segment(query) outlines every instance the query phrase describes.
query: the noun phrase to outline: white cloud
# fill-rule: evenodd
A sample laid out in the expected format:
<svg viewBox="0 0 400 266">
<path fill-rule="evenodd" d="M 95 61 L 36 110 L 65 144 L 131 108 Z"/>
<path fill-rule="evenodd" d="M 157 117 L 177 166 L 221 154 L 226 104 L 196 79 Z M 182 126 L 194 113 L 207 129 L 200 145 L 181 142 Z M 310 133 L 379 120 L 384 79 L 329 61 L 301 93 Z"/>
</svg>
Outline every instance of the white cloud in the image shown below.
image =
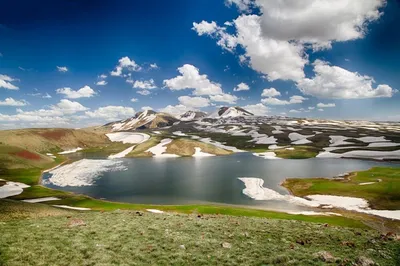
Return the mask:
<svg viewBox="0 0 400 266">
<path fill-rule="evenodd" d="M 15 79 L 11 78 L 12 77 L 6 75 L 0 74 L 0 88 L 3 88 L 11 90 L 17 90 L 20 88 L 10 83 L 13 81 L 15 81 Z"/>
<path fill-rule="evenodd" d="M 136 92 L 141 95 L 146 96 L 150 94 L 151 94 L 151 92 L 147 90 L 140 90 Z"/>
<path fill-rule="evenodd" d="M 212 95 L 209 96 L 212 101 L 217 102 L 223 102 L 231 104 L 235 104 L 238 99 L 236 96 L 229 94 L 228 94 L 222 93 L 224 94 Z"/>
<path fill-rule="evenodd" d="M 290 97 L 290 104 L 296 104 L 301 103 L 306 100 L 309 99 L 302 96 L 296 95 L 294 95 Z"/>
<path fill-rule="evenodd" d="M 149 106 L 145 106 L 141 107 L 141 110 L 144 111 L 149 110 L 153 110 L 153 108 Z"/>
<path fill-rule="evenodd" d="M 0 106 L 24 106 L 28 104 L 29 103 L 24 100 L 19 100 L 21 101 L 15 100 L 12 98 L 7 98 L 3 101 L 0 100 Z"/>
<path fill-rule="evenodd" d="M 118 64 L 113 71 L 110 72 L 111 76 L 122 76 L 122 74 L 123 70 L 134 71 L 139 71 L 142 69 L 132 58 L 132 60 L 128 57 L 126 56 L 119 59 Z"/>
<path fill-rule="evenodd" d="M 247 84 L 242 82 L 243 83 L 238 84 L 234 89 L 234 91 L 246 91 L 250 90 L 249 86 Z"/>
<path fill-rule="evenodd" d="M 150 69 L 159 69 L 159 67 L 156 63 L 152 63 L 151 65 L 150 63 Z"/>
<path fill-rule="evenodd" d="M 63 94 L 67 97 L 65 98 L 73 99 L 82 98 L 86 98 L 93 97 L 96 93 L 95 91 L 88 86 L 87 85 L 83 87 L 76 91 L 75 91 L 68 87 L 64 88 L 57 89 L 56 92 L 59 94 Z"/>
<path fill-rule="evenodd" d="M 60 72 L 64 72 L 62 73 L 68 72 L 68 68 L 64 66 L 63 67 L 57 66 L 57 70 Z"/>
<path fill-rule="evenodd" d="M 212 82 L 208 79 L 207 75 L 199 75 L 199 69 L 194 66 L 189 64 L 186 64 L 178 68 L 178 70 L 181 75 L 171 79 L 164 80 L 163 82 L 165 86 L 171 90 L 194 89 L 194 95 L 200 96 L 203 95 L 214 95 L 223 93 L 220 84 Z"/>
<path fill-rule="evenodd" d="M 331 108 L 336 107 L 335 103 L 330 103 L 326 104 L 322 103 L 318 103 L 317 106 L 319 108 Z"/>
<path fill-rule="evenodd" d="M 323 109 L 319 109 L 317 110 L 323 112 L 325 110 Z"/>
<path fill-rule="evenodd" d="M 279 96 L 282 94 L 274 88 L 269 88 L 271 89 L 264 89 L 261 95 L 263 97 L 272 97 Z"/>
<path fill-rule="evenodd" d="M 137 98 L 133 98 L 132 97 L 131 102 L 138 102 L 138 99 Z"/>
<path fill-rule="evenodd" d="M 372 87 L 374 80 L 373 78 L 365 75 L 364 76 L 356 72 L 352 72 L 337 66 L 332 66 L 328 63 L 317 59 L 314 63 L 314 70 L 315 76 L 312 78 L 305 78 L 297 83 L 297 87 L 305 94 L 321 98 L 355 99 L 381 97 L 392 97 L 396 90 L 385 84 L 379 85 L 375 88 Z"/>
<path fill-rule="evenodd" d="M 62 99 L 57 105 L 51 107 L 52 109 L 57 111 L 57 110 L 61 111 L 64 114 L 72 114 L 74 113 L 88 110 L 88 108 L 87 108 L 79 103 L 80 102 L 71 101 L 66 99 Z"/>
<path fill-rule="evenodd" d="M 308 107 L 309 110 L 314 110 L 316 108 L 314 107 Z"/>
<path fill-rule="evenodd" d="M 262 115 L 267 115 L 269 112 L 269 108 L 261 103 L 257 103 L 259 104 L 249 105 L 243 106 L 243 110 L 244 109 L 254 114 L 255 115 L 264 116 Z"/>
<path fill-rule="evenodd" d="M 210 100 L 206 98 L 200 97 L 181 96 L 178 99 L 180 103 L 180 104 L 184 105 L 188 107 L 199 108 L 206 107 L 210 105 Z"/>
<path fill-rule="evenodd" d="M 292 109 L 288 112 L 291 113 L 301 113 L 301 111 L 293 109 Z"/>
<path fill-rule="evenodd" d="M 193 28 L 192 29 L 196 31 L 198 34 L 200 36 L 205 34 L 208 35 L 215 33 L 219 28 L 216 23 L 215 21 L 209 22 L 203 20 L 199 23 L 194 22 L 193 24 Z"/>
<path fill-rule="evenodd" d="M 290 102 L 285 100 L 281 100 L 273 97 L 269 97 L 267 98 L 261 99 L 261 101 L 263 104 L 272 105 L 286 105 L 290 104 Z"/>
<path fill-rule="evenodd" d="M 106 79 L 107 77 L 107 75 L 103 74 L 102 74 L 97 77 L 100 79 Z"/>
<path fill-rule="evenodd" d="M 155 84 L 153 79 L 149 79 L 151 80 L 138 81 L 137 79 L 134 83 L 132 80 L 133 84 L 133 88 L 143 89 L 146 90 L 153 89 L 157 87 Z M 127 82 L 130 82 L 130 80 L 127 80 Z"/>
<path fill-rule="evenodd" d="M 180 104 L 179 105 L 172 106 L 174 105 L 169 105 L 163 108 L 159 109 L 160 112 L 162 112 L 170 114 L 176 116 L 184 113 L 190 110 L 192 110 L 191 109 L 184 105 Z"/>
<path fill-rule="evenodd" d="M 52 97 L 50 94 L 46 93 L 46 94 L 42 96 L 42 98 L 47 99 L 51 99 Z"/>
<path fill-rule="evenodd" d="M 261 10 L 261 26 L 263 35 L 277 40 L 290 41 L 297 41 L 312 45 L 315 50 L 327 48 L 331 48 L 331 42 L 341 42 L 364 38 L 368 24 L 378 19 L 383 14 L 378 10 L 385 5 L 386 0 L 308 0 L 304 1 L 292 0 L 279 1 L 273 0 L 257 0 L 257 3 Z"/>
<path fill-rule="evenodd" d="M 130 107 L 118 106 L 104 106 L 106 107 L 101 107 L 94 111 L 89 111 L 85 112 L 86 116 L 97 119 L 103 119 L 107 121 L 114 121 L 127 118 L 135 115 L 135 111 L 134 109 Z"/>
<path fill-rule="evenodd" d="M 249 11 L 250 9 L 254 4 L 255 3 L 251 0 L 225 0 L 226 5 L 229 6 L 233 5 L 234 3 L 237 6 L 240 11 L 245 12 Z"/>
<path fill-rule="evenodd" d="M 96 85 L 101 86 L 107 85 L 108 84 L 105 80 L 101 80 L 97 82 Z"/>
</svg>

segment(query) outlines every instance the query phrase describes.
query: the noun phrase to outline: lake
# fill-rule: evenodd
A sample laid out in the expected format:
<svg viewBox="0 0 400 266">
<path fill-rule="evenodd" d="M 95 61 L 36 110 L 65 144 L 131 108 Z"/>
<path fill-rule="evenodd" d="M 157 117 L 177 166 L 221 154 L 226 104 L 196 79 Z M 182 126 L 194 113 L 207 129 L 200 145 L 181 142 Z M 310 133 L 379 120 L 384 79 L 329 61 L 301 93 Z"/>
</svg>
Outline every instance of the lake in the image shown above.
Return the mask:
<svg viewBox="0 0 400 266">
<path fill-rule="evenodd" d="M 286 202 L 268 201 L 254 201 L 241 193 L 245 186 L 238 178 L 243 177 L 256 177 L 264 180 L 264 186 L 283 194 L 289 194 L 280 184 L 287 177 L 297 178 L 312 177 L 333 177 L 343 173 L 359 170 L 365 170 L 375 166 L 400 166 L 394 163 L 363 160 L 345 159 L 329 159 L 317 158 L 302 160 L 290 160 L 284 159 L 268 160 L 254 156 L 250 153 L 238 153 L 233 155 L 201 158 L 129 158 L 117 160 L 128 170 L 109 171 L 100 173 L 91 186 L 73 187 L 74 186 L 59 187 L 47 182 L 51 174 L 47 173 L 43 174 L 43 180 L 47 187 L 83 194 L 96 198 L 122 202 L 165 205 L 176 204 L 186 204 L 213 203 L 251 206 L 268 209 L 287 209 L 294 210 L 305 209 L 302 207 L 294 206 Z M 74 159 L 79 158 L 80 154 L 74 154 Z"/>
</svg>

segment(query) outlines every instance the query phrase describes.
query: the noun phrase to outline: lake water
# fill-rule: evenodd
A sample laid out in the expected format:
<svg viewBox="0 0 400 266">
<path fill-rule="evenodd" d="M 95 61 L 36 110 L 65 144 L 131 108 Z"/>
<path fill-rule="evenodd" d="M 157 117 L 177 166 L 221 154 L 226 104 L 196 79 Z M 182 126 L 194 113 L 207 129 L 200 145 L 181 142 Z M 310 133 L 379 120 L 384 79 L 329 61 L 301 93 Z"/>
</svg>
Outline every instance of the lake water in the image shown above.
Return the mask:
<svg viewBox="0 0 400 266">
<path fill-rule="evenodd" d="M 342 159 L 324 159 L 316 158 L 304 160 L 268 160 L 254 156 L 249 153 L 239 153 L 234 155 L 203 158 L 151 158 L 121 159 L 128 170 L 112 172 L 105 172 L 100 175 L 92 186 L 78 187 L 58 187 L 48 183 L 47 187 L 84 194 L 94 197 L 113 201 L 148 204 L 183 204 L 206 203 L 216 203 L 252 206 L 268 209 L 286 209 L 295 210 L 304 209 L 284 202 L 268 201 L 255 201 L 242 194 L 244 185 L 237 177 L 256 177 L 264 180 L 264 186 L 284 194 L 289 194 L 280 184 L 287 177 L 297 178 L 308 177 L 332 177 L 344 173 L 357 170 L 365 170 L 375 166 L 400 166 L 400 165 L 387 162 L 380 162 L 364 160 Z M 52 174 L 45 173 L 42 180 L 46 181 Z M 77 153 L 74 158 L 80 157 Z"/>
</svg>

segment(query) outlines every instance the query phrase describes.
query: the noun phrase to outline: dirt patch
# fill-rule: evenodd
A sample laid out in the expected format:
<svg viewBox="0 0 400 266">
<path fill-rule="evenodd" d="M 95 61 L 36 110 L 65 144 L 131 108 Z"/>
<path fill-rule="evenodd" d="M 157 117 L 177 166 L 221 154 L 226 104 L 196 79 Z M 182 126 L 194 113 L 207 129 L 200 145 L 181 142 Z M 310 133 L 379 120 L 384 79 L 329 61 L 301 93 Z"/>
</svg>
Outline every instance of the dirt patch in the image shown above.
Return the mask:
<svg viewBox="0 0 400 266">
<path fill-rule="evenodd" d="M 41 160 L 41 158 L 38 154 L 30 152 L 26 150 L 22 150 L 24 151 L 21 151 L 13 153 L 13 155 L 18 156 L 18 157 L 30 160 Z"/>
<path fill-rule="evenodd" d="M 55 130 L 47 131 L 39 133 L 38 134 L 43 137 L 47 139 L 54 140 L 59 140 L 64 137 L 67 133 L 67 131 L 66 130 L 58 129 L 60 130 Z"/>
</svg>

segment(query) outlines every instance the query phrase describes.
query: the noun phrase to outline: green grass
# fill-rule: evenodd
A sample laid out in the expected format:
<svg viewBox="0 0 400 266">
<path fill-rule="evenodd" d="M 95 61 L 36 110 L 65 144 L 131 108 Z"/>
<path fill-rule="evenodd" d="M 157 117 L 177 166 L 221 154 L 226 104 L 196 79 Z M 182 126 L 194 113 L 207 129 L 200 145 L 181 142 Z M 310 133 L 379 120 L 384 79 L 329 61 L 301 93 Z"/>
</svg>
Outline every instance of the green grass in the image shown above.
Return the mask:
<svg viewBox="0 0 400 266">
<path fill-rule="evenodd" d="M 277 157 L 285 159 L 304 159 L 313 158 L 317 156 L 318 155 L 319 149 L 314 147 L 308 146 L 293 146 L 294 150 L 281 149 L 275 150 L 273 151 L 276 153 Z"/>
<path fill-rule="evenodd" d="M 375 167 L 369 170 L 354 173 L 349 176 L 349 178 L 344 180 L 320 178 L 296 179 L 287 179 L 283 185 L 290 190 L 295 196 L 303 196 L 315 194 L 335 195 L 365 198 L 370 202 L 371 207 L 378 209 L 388 209 L 393 210 L 400 209 L 400 168 Z M 366 185 L 358 185 L 365 182 L 375 182 L 374 184 Z M 382 182 L 377 182 L 379 178 Z"/>
<path fill-rule="evenodd" d="M 81 151 L 80 152 L 89 154 L 92 153 L 96 153 L 96 155 L 100 155 L 105 156 L 116 153 L 118 153 L 132 146 L 133 145 L 128 143 L 126 144 L 125 144 L 121 142 L 112 142 L 108 144 L 103 146 L 101 146 L 88 148 Z"/>
<path fill-rule="evenodd" d="M 68 215 L 9 221 L 0 224 L 0 265 L 22 265 L 325 265 L 323 261 L 316 256 L 317 252 L 323 251 L 330 252 L 335 258 L 334 265 L 353 265 L 362 256 L 367 257 L 382 266 L 395 264 L 398 243 L 382 239 L 377 231 L 337 227 L 303 222 L 251 217 L 238 217 L 219 215 L 206 215 L 202 216 L 181 214 L 158 214 L 144 213 L 139 216 L 136 212 L 123 211 L 74 213 Z M 231 244 L 231 248 L 221 247 L 224 242 Z M 72 226 L 78 222 L 84 226 Z M 183 244 L 185 248 L 179 248 Z"/>
<path fill-rule="evenodd" d="M 133 149 L 131 153 L 130 153 L 125 157 L 151 157 L 152 155 L 152 154 L 145 151 L 161 142 L 162 137 L 158 136 L 152 136 L 150 139 L 145 142 L 138 145 Z"/>
</svg>

